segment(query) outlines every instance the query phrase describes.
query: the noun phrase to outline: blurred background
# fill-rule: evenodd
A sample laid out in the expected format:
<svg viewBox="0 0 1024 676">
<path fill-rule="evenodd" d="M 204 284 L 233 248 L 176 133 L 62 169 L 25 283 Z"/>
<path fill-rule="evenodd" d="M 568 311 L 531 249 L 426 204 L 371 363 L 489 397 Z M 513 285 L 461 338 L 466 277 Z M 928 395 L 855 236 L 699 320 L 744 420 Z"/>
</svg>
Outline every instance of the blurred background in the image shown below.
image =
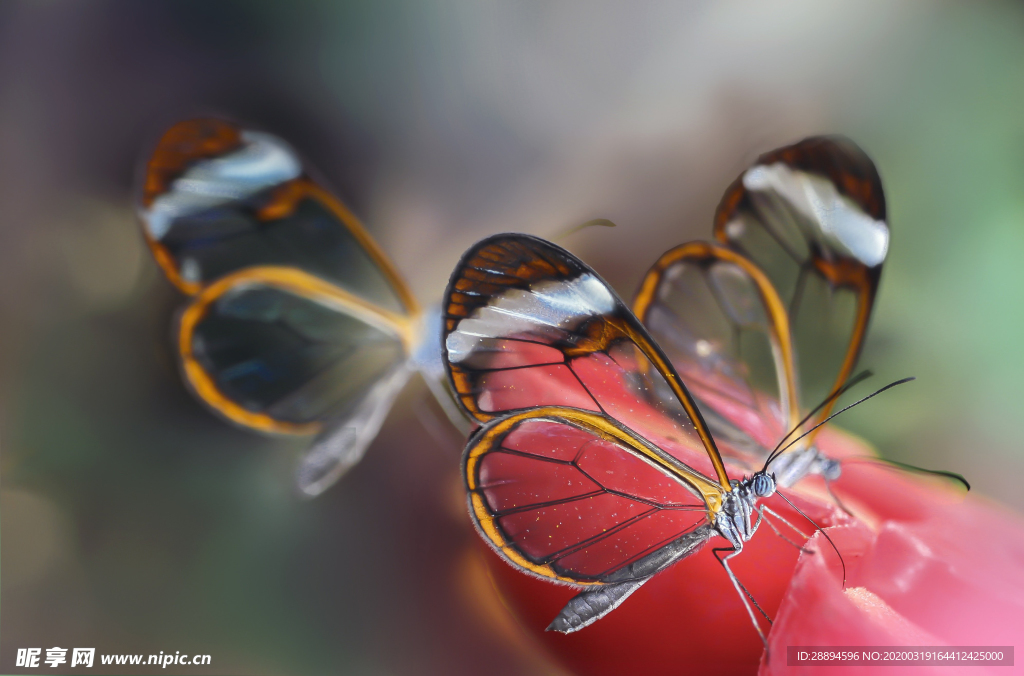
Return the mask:
<svg viewBox="0 0 1024 676">
<path fill-rule="evenodd" d="M 612 218 L 620 227 L 586 229 L 562 241 L 628 297 L 659 253 L 685 240 L 708 235 L 714 208 L 727 184 L 761 152 L 815 133 L 842 133 L 856 140 L 874 159 L 885 183 L 893 237 L 863 362 L 885 380 L 914 374 L 920 381 L 852 412 L 841 422 L 894 459 L 963 472 L 980 492 L 1020 510 L 1024 505 L 1020 413 L 1024 404 L 1024 39 L 1024 8 L 1018 3 L 730 2 L 513 4 L 461 0 L 435 3 L 11 2 L 0 3 L 0 533 L 0 671 L 12 673 L 17 647 L 96 647 L 98 653 L 210 653 L 213 665 L 187 673 L 262 674 L 555 674 L 488 595 L 456 476 L 461 440 L 441 422 L 419 381 L 408 388 L 363 463 L 317 501 L 302 501 L 291 491 L 294 456 L 305 442 L 263 438 L 228 426 L 195 402 L 180 382 L 169 339 L 173 313 L 183 301 L 150 260 L 133 211 L 133 188 L 142 154 L 167 125 L 185 116 L 218 112 L 289 139 L 365 222 L 425 302 L 437 301 L 459 253 L 484 234 L 510 230 L 549 235 L 591 218 Z"/>
</svg>

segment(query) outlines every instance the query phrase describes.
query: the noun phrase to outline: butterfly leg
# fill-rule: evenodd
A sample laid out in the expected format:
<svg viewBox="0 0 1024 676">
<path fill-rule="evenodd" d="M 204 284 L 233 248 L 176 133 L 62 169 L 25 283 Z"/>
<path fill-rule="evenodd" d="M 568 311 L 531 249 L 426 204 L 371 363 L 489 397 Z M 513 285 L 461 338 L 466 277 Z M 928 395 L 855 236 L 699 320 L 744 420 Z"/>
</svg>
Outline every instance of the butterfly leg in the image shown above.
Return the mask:
<svg viewBox="0 0 1024 676">
<path fill-rule="evenodd" d="M 741 598 L 747 611 L 753 625 L 765 646 L 766 652 L 768 648 L 767 640 L 756 619 L 751 603 L 771 625 L 772 621 L 759 605 L 750 593 L 739 581 L 731 569 L 728 562 L 732 558 L 741 553 L 742 549 L 734 547 L 728 547 L 724 548 L 716 548 L 712 550 L 716 558 L 720 562 L 730 578 Z M 720 556 L 720 552 L 731 552 L 725 556 Z"/>
<path fill-rule="evenodd" d="M 766 512 L 776 518 L 784 524 L 788 526 L 793 530 L 806 538 L 807 536 L 789 522 L 783 517 L 769 508 L 762 505 L 758 508 L 759 513 L 764 520 L 780 538 L 795 547 L 802 552 L 807 553 L 813 553 L 813 550 L 810 550 L 791 540 L 780 532 L 780 531 L 771 520 L 767 518 L 764 513 Z"/>
<path fill-rule="evenodd" d="M 831 485 L 831 481 L 826 477 L 824 480 L 825 487 L 830 496 L 839 508 L 852 518 L 854 515 L 851 510 L 847 508 L 839 498 L 833 491 Z"/>
<path fill-rule="evenodd" d="M 584 591 L 572 598 L 545 630 L 549 631 L 557 631 L 565 634 L 574 632 L 591 624 L 613 610 L 651 577 L 614 584 L 601 585 Z"/>
</svg>

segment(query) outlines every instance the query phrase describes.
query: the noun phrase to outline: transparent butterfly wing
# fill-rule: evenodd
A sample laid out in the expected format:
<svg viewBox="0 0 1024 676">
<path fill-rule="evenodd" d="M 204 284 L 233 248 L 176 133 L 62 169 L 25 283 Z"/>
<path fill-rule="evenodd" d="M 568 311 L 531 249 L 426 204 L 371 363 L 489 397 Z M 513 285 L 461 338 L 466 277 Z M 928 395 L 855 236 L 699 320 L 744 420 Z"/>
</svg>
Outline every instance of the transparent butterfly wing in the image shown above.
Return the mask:
<svg viewBox="0 0 1024 676">
<path fill-rule="evenodd" d="M 692 393 L 724 452 L 734 457 L 763 458 L 785 431 L 797 421 L 799 413 L 796 403 L 792 347 L 786 311 L 768 278 L 748 259 L 724 246 L 703 242 L 691 242 L 667 251 L 648 271 L 632 305 L 635 313 L 666 353 Z"/>
<path fill-rule="evenodd" d="M 299 466 L 297 481 L 302 492 L 312 495 L 321 491 L 357 462 L 377 432 L 413 367 L 409 359 L 417 339 L 416 326 L 402 315 L 388 313 L 319 278 L 292 268 L 256 267 L 241 270 L 216 281 L 197 294 L 179 317 L 177 341 L 185 380 L 200 400 L 231 422 L 266 433 L 319 435 Z"/>
<path fill-rule="evenodd" d="M 813 137 L 766 154 L 740 175 L 726 191 L 715 215 L 714 238 L 752 260 L 765 272 L 787 307 L 799 369 L 799 400 L 804 411 L 814 406 L 851 375 L 862 348 L 888 246 L 890 233 L 881 181 L 872 160 L 850 140 L 840 137 Z M 828 414 L 828 407 L 819 414 L 819 420 Z"/>
<path fill-rule="evenodd" d="M 471 438 L 463 458 L 463 471 L 468 491 L 470 512 L 482 537 L 508 562 L 531 575 L 576 586 L 599 585 L 619 580 L 630 567 L 709 522 L 709 505 L 722 502 L 721 487 L 698 477 L 672 457 L 604 414 L 561 407 L 540 407 L 494 419 Z"/>
<path fill-rule="evenodd" d="M 395 400 L 404 387 L 413 371 L 410 362 L 400 362 L 370 385 L 359 399 L 344 414 L 329 422 L 300 460 L 295 476 L 297 488 L 306 496 L 315 497 L 332 485 L 361 460 L 370 444 L 377 436 Z"/>
<path fill-rule="evenodd" d="M 164 134 L 147 160 L 138 207 L 145 237 L 167 278 L 192 299 L 181 315 L 177 347 L 186 381 L 198 398 L 229 421 L 261 432 L 318 435 L 298 466 L 297 483 L 304 494 L 317 494 L 359 460 L 378 431 L 411 368 L 409 361 L 420 340 L 420 312 L 414 297 L 389 260 L 346 206 L 316 181 L 294 150 L 280 138 L 223 120 L 202 117 L 177 123 Z"/>
<path fill-rule="evenodd" d="M 401 315 L 388 314 L 318 278 L 291 268 L 258 267 L 246 269 L 221 279 L 203 290 L 182 312 L 178 327 L 178 344 L 186 379 L 200 398 L 231 421 L 267 432 L 308 434 L 322 431 L 323 424 L 360 398 L 371 385 L 407 359 L 415 337 L 413 326 Z"/>
<path fill-rule="evenodd" d="M 193 294 L 220 277 L 250 266 L 291 266 L 316 275 L 388 311 L 413 316 L 418 310 L 414 297 L 384 253 L 346 206 L 314 180 L 297 154 L 285 141 L 267 133 L 246 129 L 230 122 L 209 117 L 178 122 L 163 135 L 147 162 L 138 206 L 145 236 L 166 276 L 184 292 Z"/>
<path fill-rule="evenodd" d="M 570 407 L 600 413 L 619 422 L 705 476 L 715 476 L 723 486 L 730 486 L 721 457 L 695 404 L 665 355 L 620 299 L 595 272 L 565 250 L 532 236 L 512 234 L 487 238 L 470 249 L 453 272 L 445 298 L 444 354 L 452 388 L 466 412 L 482 424 L 508 414 L 546 406 Z M 652 397 L 654 391 L 670 393 L 665 397 Z"/>
</svg>

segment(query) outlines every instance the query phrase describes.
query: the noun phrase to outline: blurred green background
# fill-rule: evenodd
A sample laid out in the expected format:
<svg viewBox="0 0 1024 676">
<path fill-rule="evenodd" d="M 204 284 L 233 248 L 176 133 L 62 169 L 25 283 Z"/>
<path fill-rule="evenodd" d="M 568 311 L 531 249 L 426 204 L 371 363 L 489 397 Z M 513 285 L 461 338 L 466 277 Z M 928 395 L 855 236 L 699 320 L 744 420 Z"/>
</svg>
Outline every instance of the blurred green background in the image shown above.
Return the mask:
<svg viewBox="0 0 1024 676">
<path fill-rule="evenodd" d="M 838 132 L 854 138 L 875 160 L 886 187 L 893 238 L 863 363 L 887 380 L 914 374 L 920 381 L 850 413 L 842 423 L 895 459 L 963 472 L 981 492 L 1019 509 L 1024 506 L 1021 413 L 1024 405 L 1024 76 L 1024 8 L 1018 3 L 773 2 L 769 3 L 496 3 L 464 0 L 428 3 L 0 2 L 0 520 L 0 670 L 11 673 L 17 647 L 93 647 L 111 653 L 191 652 L 212 654 L 211 674 L 533 674 L 548 669 L 493 611 L 469 552 L 475 538 L 462 511 L 456 469 L 461 442 L 438 418 L 421 382 L 409 387 L 363 463 L 319 500 L 302 502 L 291 491 L 293 461 L 303 442 L 263 438 L 229 427 L 193 401 L 180 382 L 169 341 L 171 317 L 183 300 L 159 274 L 141 240 L 131 195 L 141 154 L 167 125 L 187 115 L 219 112 L 288 138 L 364 220 L 425 302 L 436 301 L 460 252 L 484 234 L 512 230 L 548 235 L 591 218 L 612 218 L 620 227 L 587 229 L 563 241 L 629 298 L 647 266 L 667 247 L 708 234 L 714 208 L 725 186 L 761 152 L 813 133 Z"/>
</svg>

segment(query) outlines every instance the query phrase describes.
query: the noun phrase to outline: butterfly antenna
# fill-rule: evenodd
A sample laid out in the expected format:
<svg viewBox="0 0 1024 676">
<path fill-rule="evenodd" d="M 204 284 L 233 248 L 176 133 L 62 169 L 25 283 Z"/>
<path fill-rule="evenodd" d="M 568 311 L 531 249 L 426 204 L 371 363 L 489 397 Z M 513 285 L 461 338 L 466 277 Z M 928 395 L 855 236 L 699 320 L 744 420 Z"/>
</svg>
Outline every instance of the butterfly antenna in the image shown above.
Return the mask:
<svg viewBox="0 0 1024 676">
<path fill-rule="evenodd" d="M 773 452 L 766 463 L 766 469 L 768 463 L 801 439 L 839 415 L 848 410 L 898 385 L 906 383 L 916 379 L 913 377 L 908 377 L 891 383 L 832 414 L 790 442 L 780 449 Z"/>
<path fill-rule="evenodd" d="M 552 236 L 551 239 L 555 241 L 561 240 L 583 229 L 594 226 L 608 227 L 612 228 L 617 227 L 616 223 L 608 219 L 600 218 L 590 220 L 578 225 L 572 226 Z"/>
<path fill-rule="evenodd" d="M 903 469 L 908 471 L 934 475 L 950 479 L 963 485 L 967 491 L 971 491 L 971 486 L 964 476 L 950 471 L 929 469 L 893 460 L 869 456 L 856 456 L 842 459 L 843 464 L 859 462 L 873 462 L 877 464 L 887 465 L 891 465 L 895 468 Z"/>
<path fill-rule="evenodd" d="M 780 448 L 787 439 L 795 433 L 815 415 L 819 411 L 857 384 L 865 380 L 873 375 L 870 370 L 865 370 L 849 379 L 845 384 L 837 388 L 825 399 L 814 408 L 781 439 L 778 444 L 769 455 L 761 471 L 766 471 L 771 461 L 781 453 Z"/>
<path fill-rule="evenodd" d="M 813 520 L 804 513 L 783 494 L 777 488 L 776 493 L 781 497 L 798 513 L 810 522 L 815 528 L 819 532 L 823 535 L 835 551 L 839 557 L 842 566 L 843 576 L 843 587 L 845 590 L 847 576 L 846 571 L 845 562 L 838 548 L 828 534 Z"/>
</svg>

